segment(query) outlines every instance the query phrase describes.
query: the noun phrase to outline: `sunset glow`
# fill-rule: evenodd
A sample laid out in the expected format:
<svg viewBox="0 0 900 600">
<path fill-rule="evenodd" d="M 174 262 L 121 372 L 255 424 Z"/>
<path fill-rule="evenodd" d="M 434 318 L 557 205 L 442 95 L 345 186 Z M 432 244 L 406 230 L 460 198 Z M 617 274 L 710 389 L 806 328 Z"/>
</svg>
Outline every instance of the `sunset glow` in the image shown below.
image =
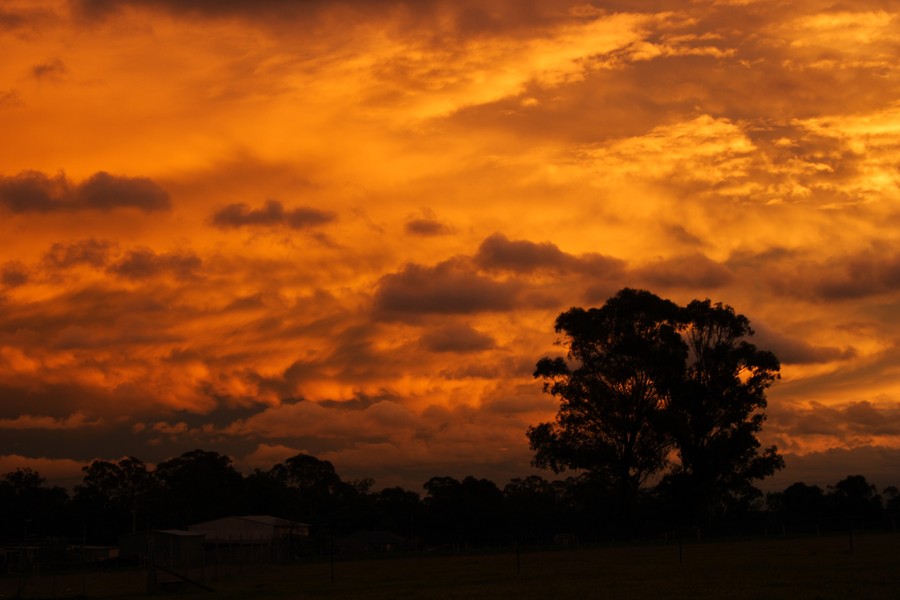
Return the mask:
<svg viewBox="0 0 900 600">
<path fill-rule="evenodd" d="M 900 10 L 881 2 L 698 0 L 693 2 L 580 2 L 489 0 L 258 0 L 3 0 L 0 4 L 0 410 L 0 473 L 25 465 L 70 484 L 90 460 L 134 455 L 152 464 L 196 447 L 229 454 L 241 469 L 264 468 L 302 451 L 333 462 L 340 475 L 417 489 L 433 475 L 489 477 L 499 482 L 531 472 L 526 427 L 552 418 L 557 406 L 532 376 L 537 359 L 559 352 L 552 320 L 570 306 L 597 306 L 624 286 L 643 288 L 680 303 L 704 297 L 730 304 L 750 319 L 757 344 L 782 360 L 782 379 L 771 388 L 764 444 L 777 444 L 788 464 L 776 481 L 829 484 L 853 472 L 880 484 L 896 484 L 900 461 L 900 33 Z"/>
</svg>

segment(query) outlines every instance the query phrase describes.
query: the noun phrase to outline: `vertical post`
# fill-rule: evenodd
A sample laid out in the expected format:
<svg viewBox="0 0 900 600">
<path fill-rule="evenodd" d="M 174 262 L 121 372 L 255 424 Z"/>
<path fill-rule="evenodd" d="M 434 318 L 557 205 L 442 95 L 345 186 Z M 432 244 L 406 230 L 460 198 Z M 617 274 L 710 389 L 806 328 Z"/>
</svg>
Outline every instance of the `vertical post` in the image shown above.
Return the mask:
<svg viewBox="0 0 900 600">
<path fill-rule="evenodd" d="M 147 591 L 151 593 L 155 591 L 156 587 L 155 570 L 154 538 L 152 531 L 148 528 L 147 535 Z"/>
<path fill-rule="evenodd" d="M 334 533 L 333 526 L 329 528 L 330 530 L 330 581 L 333 585 L 335 581 L 334 573 L 335 549 Z"/>
<path fill-rule="evenodd" d="M 521 538 L 522 532 L 520 526 L 516 540 L 516 562 L 517 574 L 521 574 L 521 548 L 520 550 L 521 542 Z"/>
<path fill-rule="evenodd" d="M 85 524 L 83 531 L 82 547 L 81 556 L 81 568 L 82 590 L 81 594 L 82 598 L 86 598 L 86 526 Z"/>
</svg>

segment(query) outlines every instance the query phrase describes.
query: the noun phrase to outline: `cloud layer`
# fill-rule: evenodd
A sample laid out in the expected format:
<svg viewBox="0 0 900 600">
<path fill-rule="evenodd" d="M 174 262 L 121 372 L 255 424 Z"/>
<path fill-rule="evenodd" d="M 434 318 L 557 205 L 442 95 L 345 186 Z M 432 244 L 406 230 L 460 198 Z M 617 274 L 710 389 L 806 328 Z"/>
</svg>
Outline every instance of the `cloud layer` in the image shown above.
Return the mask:
<svg viewBox="0 0 900 600">
<path fill-rule="evenodd" d="M 343 474 L 416 487 L 433 474 L 517 477 L 530 471 L 525 429 L 552 416 L 556 407 L 530 375 L 538 358 L 556 353 L 553 318 L 567 308 L 601 303 L 623 286 L 642 287 L 679 302 L 709 297 L 749 316 L 759 344 L 781 357 L 784 378 L 771 389 L 766 439 L 790 452 L 798 473 L 812 473 L 832 457 L 891 456 L 897 449 L 899 313 L 900 79 L 895 32 L 900 13 L 884 3 L 640 2 L 384 1 L 370 2 L 48 0 L 6 3 L 0 11 L 0 125 L 6 142 L 0 152 L 0 430 L 0 464 L 40 464 L 56 473 L 90 459 L 138 455 L 151 463 L 199 446 L 228 453 L 248 469 L 305 450 L 333 461 Z"/>
</svg>

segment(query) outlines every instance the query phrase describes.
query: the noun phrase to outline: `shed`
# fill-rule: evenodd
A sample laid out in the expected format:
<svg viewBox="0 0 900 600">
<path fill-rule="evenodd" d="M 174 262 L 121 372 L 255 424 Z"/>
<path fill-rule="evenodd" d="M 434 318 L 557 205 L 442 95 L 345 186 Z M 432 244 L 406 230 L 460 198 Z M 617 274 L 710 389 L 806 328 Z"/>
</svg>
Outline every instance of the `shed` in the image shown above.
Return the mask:
<svg viewBox="0 0 900 600">
<path fill-rule="evenodd" d="M 206 543 L 233 543 L 237 542 L 250 543 L 267 543 L 295 536 L 300 537 L 309 537 L 309 525 L 298 522 L 267 515 L 249 515 L 247 516 L 232 516 L 191 525 L 188 529 L 192 532 L 205 534 Z"/>
<path fill-rule="evenodd" d="M 119 537 L 119 555 L 123 558 L 136 558 L 141 563 L 149 562 L 174 568 L 181 568 L 202 564 L 204 533 L 173 529 L 166 530 L 152 530 L 144 532 L 124 534 Z"/>
</svg>

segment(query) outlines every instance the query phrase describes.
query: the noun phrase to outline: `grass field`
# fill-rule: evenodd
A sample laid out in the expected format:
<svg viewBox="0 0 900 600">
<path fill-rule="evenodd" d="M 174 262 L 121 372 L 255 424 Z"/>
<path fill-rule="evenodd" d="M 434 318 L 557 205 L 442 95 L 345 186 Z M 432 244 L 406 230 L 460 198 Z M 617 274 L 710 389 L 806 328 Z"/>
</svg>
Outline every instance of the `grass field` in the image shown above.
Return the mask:
<svg viewBox="0 0 900 600">
<path fill-rule="evenodd" d="M 684 544 L 680 558 L 677 544 L 617 546 L 523 552 L 518 563 L 514 552 L 499 552 L 446 556 L 409 556 L 335 562 L 333 573 L 329 561 L 282 566 L 220 568 L 216 574 L 208 566 L 202 576 L 214 594 L 195 588 L 175 592 L 177 598 L 252 598 L 276 600 L 298 598 L 374 599 L 415 598 L 514 598 L 518 600 L 545 598 L 790 599 L 900 599 L 900 534 L 854 535 L 852 553 L 848 536 L 696 543 Z M 0 579 L 0 595 L 12 599 L 24 582 L 22 598 L 69 598 L 81 595 L 83 589 L 88 598 L 146 598 L 144 571 L 124 572 L 56 575 L 42 574 L 22 580 L 13 574 Z"/>
</svg>

